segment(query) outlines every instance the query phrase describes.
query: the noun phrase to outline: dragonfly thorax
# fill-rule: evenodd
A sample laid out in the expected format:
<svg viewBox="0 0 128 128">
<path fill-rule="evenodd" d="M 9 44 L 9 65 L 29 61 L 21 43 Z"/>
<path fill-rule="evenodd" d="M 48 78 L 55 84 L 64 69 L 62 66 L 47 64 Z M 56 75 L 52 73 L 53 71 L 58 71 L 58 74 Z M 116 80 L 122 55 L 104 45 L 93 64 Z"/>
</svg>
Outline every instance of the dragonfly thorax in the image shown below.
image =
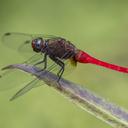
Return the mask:
<svg viewBox="0 0 128 128">
<path fill-rule="evenodd" d="M 41 50 L 45 47 L 45 43 L 43 39 L 41 38 L 37 38 L 33 40 L 32 41 L 31 46 L 32 44 L 33 51 L 37 52 L 41 52 Z"/>
</svg>

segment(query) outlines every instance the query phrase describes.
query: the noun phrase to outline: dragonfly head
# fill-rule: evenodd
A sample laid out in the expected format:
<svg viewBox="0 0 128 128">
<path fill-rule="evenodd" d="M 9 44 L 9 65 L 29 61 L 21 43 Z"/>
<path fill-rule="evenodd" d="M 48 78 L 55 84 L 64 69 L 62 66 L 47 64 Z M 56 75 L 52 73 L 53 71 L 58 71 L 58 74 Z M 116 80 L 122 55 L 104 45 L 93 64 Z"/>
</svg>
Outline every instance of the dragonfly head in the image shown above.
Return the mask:
<svg viewBox="0 0 128 128">
<path fill-rule="evenodd" d="M 32 47 L 35 52 L 41 52 L 42 47 L 43 49 L 44 42 L 42 38 L 37 38 L 33 40 L 32 41 Z"/>
</svg>

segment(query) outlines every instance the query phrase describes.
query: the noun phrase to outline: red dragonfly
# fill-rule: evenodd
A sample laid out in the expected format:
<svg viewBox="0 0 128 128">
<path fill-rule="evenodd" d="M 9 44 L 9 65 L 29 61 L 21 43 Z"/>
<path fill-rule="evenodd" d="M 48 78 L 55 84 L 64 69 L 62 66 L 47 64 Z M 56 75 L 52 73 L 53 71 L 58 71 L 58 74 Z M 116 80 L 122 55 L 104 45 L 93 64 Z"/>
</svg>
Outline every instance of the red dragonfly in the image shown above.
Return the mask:
<svg viewBox="0 0 128 128">
<path fill-rule="evenodd" d="M 58 80 L 58 82 L 61 78 L 64 72 L 65 68 L 65 60 L 70 60 L 73 65 L 75 65 L 78 63 L 76 62 L 88 64 L 87 63 L 93 64 L 107 68 L 114 70 L 119 72 L 128 73 L 128 68 L 119 66 L 114 64 L 109 64 L 111 63 L 104 62 L 93 57 L 87 53 L 75 47 L 76 46 L 69 41 L 61 37 L 54 36 L 48 35 L 35 35 L 19 33 L 5 33 L 3 37 L 3 44 L 11 48 L 18 49 L 18 51 L 22 52 L 22 54 L 26 52 L 35 53 L 39 53 L 33 56 L 27 61 L 24 63 L 31 64 L 34 62 L 35 67 L 36 66 L 40 65 L 40 64 L 44 64 L 44 66 L 42 65 L 42 67 L 41 71 L 47 68 L 47 57 L 48 57 L 54 62 L 58 65 L 60 66 L 60 70 L 57 72 Z M 40 60 L 38 56 L 38 54 L 44 55 L 44 57 L 41 56 Z M 50 70 L 55 66 L 51 66 L 49 70 Z M 18 93 L 19 96 L 19 92 L 21 93 L 22 92 L 20 90 Z M 31 81 L 30 83 L 32 83 Z"/>
</svg>

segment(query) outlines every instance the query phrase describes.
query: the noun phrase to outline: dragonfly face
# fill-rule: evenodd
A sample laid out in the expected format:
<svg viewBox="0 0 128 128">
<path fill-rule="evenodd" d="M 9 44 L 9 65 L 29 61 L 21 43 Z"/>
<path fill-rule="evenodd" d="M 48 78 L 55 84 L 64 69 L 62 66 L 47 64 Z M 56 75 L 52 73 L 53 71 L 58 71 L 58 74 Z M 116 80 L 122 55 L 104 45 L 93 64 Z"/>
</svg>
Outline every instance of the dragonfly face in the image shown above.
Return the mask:
<svg viewBox="0 0 128 128">
<path fill-rule="evenodd" d="M 37 38 L 33 40 L 32 41 L 31 46 L 32 44 L 33 51 L 37 52 L 41 52 L 41 51 L 44 47 L 44 40 L 41 38 Z"/>
</svg>

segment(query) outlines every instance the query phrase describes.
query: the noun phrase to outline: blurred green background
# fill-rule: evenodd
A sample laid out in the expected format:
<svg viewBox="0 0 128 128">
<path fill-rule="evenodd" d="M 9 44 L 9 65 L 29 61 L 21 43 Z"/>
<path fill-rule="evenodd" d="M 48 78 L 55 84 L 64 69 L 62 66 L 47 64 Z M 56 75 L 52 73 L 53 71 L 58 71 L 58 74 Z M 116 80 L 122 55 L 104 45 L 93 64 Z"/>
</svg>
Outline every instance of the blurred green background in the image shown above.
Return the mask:
<svg viewBox="0 0 128 128">
<path fill-rule="evenodd" d="M 124 0 L 120 1 L 120 0 L 64 0 L 34 0 L 0 0 L 0 36 L 6 32 L 19 32 L 36 34 L 40 33 L 45 34 L 59 35 L 68 39 L 71 41 L 79 48 L 102 60 L 117 64 L 124 66 L 128 66 L 128 5 L 128 1 Z M 8 100 L 18 89 L 26 83 L 21 81 L 20 82 L 20 78 L 14 76 L 13 82 L 15 83 L 17 87 L 7 91 L 0 91 L 0 128 L 36 128 L 73 128 L 98 127 L 106 128 L 111 127 L 103 122 L 97 119 L 88 113 L 79 108 L 59 94 L 54 89 L 44 86 L 37 88 L 20 98 L 12 102 Z M 92 65 L 78 64 L 77 69 L 72 73 L 65 78 L 75 82 L 76 82 L 100 95 L 113 102 L 128 109 L 128 95 L 127 91 L 128 87 L 128 75 L 126 74 L 116 72 Z M 20 54 L 15 51 L 9 49 L 0 44 L 0 68 L 8 64 L 17 63 L 22 61 L 25 59 Z M 24 80 L 28 82 L 31 77 L 24 73 Z M 7 78 L 7 83 L 1 83 L 0 87 L 1 86 L 9 86 L 10 82 Z M 23 84 L 21 86 L 17 83 Z"/>
</svg>

